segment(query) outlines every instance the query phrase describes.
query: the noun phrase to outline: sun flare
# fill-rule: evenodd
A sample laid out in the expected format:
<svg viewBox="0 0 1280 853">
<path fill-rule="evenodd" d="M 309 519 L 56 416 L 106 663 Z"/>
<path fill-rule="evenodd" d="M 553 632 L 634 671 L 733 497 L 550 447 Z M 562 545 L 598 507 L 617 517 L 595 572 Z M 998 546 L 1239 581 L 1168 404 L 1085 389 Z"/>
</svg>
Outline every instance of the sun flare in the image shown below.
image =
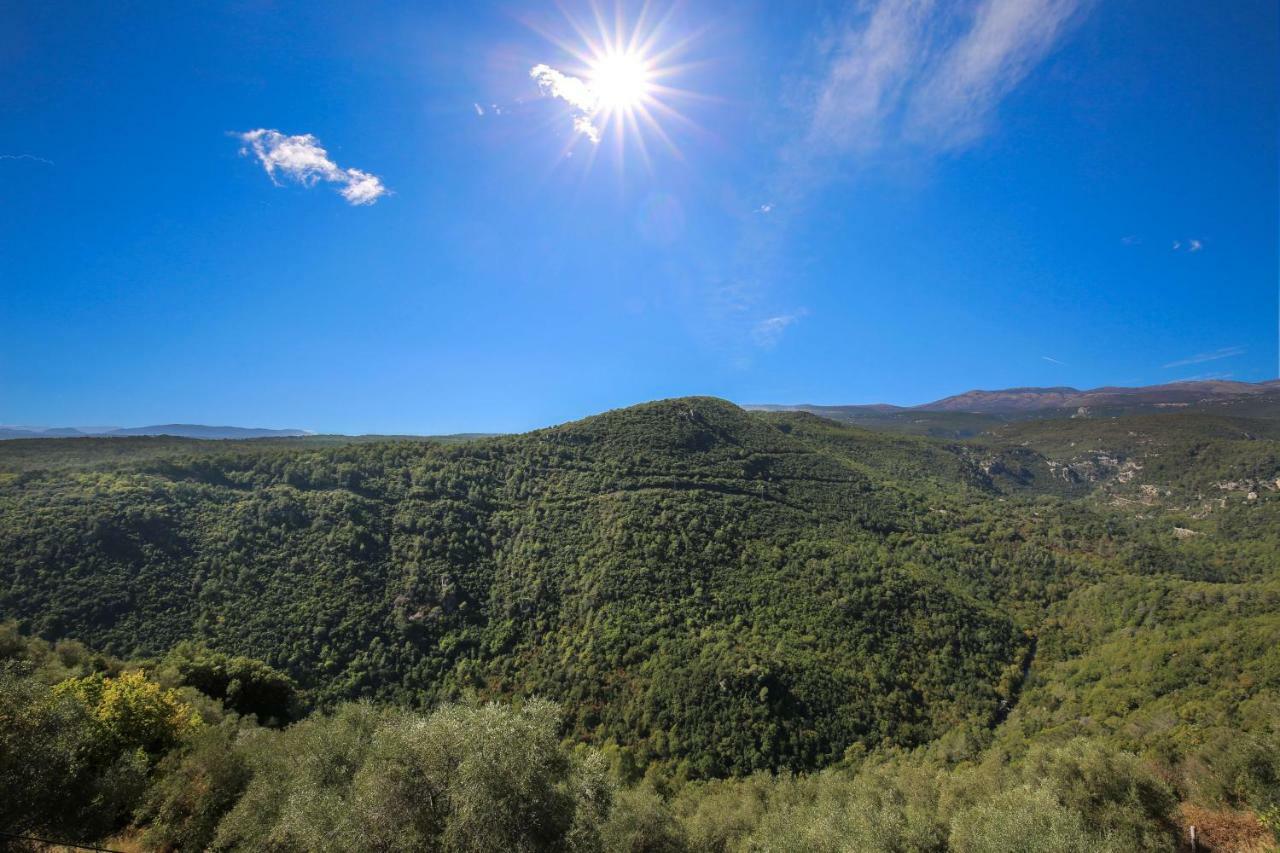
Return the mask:
<svg viewBox="0 0 1280 853">
<path fill-rule="evenodd" d="M 637 52 L 618 52 L 601 55 L 592 63 L 589 78 L 589 85 L 602 112 L 630 111 L 639 107 L 651 96 L 652 84 L 652 74 L 645 59 Z"/>
<path fill-rule="evenodd" d="M 634 19 L 611 18 L 592 3 L 595 27 L 566 15 L 572 38 L 546 30 L 539 31 L 573 60 L 567 63 L 534 64 L 529 72 L 543 96 L 561 100 L 569 109 L 575 133 L 563 153 L 570 158 L 577 141 L 584 138 L 596 145 L 608 139 L 620 162 L 626 150 L 635 150 L 646 163 L 650 163 L 649 142 L 657 141 L 678 158 L 680 153 L 664 125 L 678 125 L 686 129 L 697 126 L 681 112 L 678 103 L 702 97 L 671 84 L 693 66 L 684 57 L 697 33 L 681 33 L 673 7 L 659 13 L 646 1 Z M 589 165 L 592 157 L 582 158 Z"/>
</svg>

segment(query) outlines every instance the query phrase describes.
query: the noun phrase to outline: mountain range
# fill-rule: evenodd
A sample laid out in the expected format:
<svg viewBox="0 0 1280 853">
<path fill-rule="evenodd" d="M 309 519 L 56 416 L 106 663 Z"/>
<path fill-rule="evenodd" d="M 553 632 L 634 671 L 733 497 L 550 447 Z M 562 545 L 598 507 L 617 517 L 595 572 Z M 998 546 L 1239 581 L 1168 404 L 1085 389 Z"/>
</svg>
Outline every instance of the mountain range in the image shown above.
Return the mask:
<svg viewBox="0 0 1280 853">
<path fill-rule="evenodd" d="M 1019 387 L 997 390 L 973 390 L 915 406 L 899 406 L 888 404 L 819 405 L 815 404 L 752 404 L 743 408 L 760 411 L 802 411 L 843 422 L 872 428 L 945 437 L 972 437 L 1008 420 L 1101 417 L 1176 411 L 1196 411 L 1212 414 L 1271 417 L 1280 414 L 1280 379 L 1254 383 L 1219 380 L 1202 380 L 1133 387 L 1108 386 L 1085 390 L 1065 386 L 1047 387 Z"/>
<path fill-rule="evenodd" d="M 213 426 L 194 424 L 166 424 L 123 428 L 110 426 L 102 427 L 60 427 L 0 426 L 0 439 L 153 436 L 168 436 L 201 439 L 240 439 L 298 437 L 312 435 L 310 431 L 295 429 L 280 429 L 250 428 L 231 426 Z"/>
<path fill-rule="evenodd" d="M 1174 409 L 1204 409 L 1226 414 L 1248 415 L 1280 413 L 1280 379 L 1256 383 L 1219 380 L 1188 381 L 1137 387 L 1108 386 L 1086 390 L 1066 386 L 1044 387 L 1018 387 L 996 390 L 972 390 L 916 406 L 881 404 L 824 405 L 816 404 L 745 404 L 743 409 L 758 411 L 802 411 L 839 421 L 894 431 L 969 438 L 1002 421 L 1027 418 L 1110 416 Z M 165 424 L 124 428 L 112 426 L 47 427 L 0 425 L 0 439 L 150 436 L 165 436 L 217 440 L 313 436 L 315 432 L 299 429 L 274 429 L 192 424 Z M 459 437 L 474 437 L 490 433 L 474 433 Z"/>
<path fill-rule="evenodd" d="M 807 404 L 755 404 L 744 408 L 769 411 L 815 411 L 864 410 L 882 413 L 911 411 L 1004 414 L 1100 406 L 1142 406 L 1182 407 L 1251 398 L 1280 392 L 1280 379 L 1254 383 L 1219 380 L 1184 381 L 1150 386 L 1107 386 L 1086 390 L 1065 386 L 1043 387 L 1019 387 L 997 390 L 973 390 L 915 406 L 900 406 L 889 404 L 821 405 Z"/>
</svg>

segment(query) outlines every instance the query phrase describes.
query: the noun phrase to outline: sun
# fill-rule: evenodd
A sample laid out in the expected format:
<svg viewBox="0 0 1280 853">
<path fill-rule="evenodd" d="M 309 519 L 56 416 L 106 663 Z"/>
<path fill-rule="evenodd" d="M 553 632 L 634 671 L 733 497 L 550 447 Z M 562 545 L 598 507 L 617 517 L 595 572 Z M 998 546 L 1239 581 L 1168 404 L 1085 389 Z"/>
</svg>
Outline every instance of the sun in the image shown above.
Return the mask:
<svg viewBox="0 0 1280 853">
<path fill-rule="evenodd" d="M 650 164 L 649 141 L 656 140 L 677 157 L 681 155 L 666 127 L 675 124 L 686 130 L 698 128 L 677 104 L 705 97 L 671 85 L 695 66 L 686 55 L 699 32 L 684 32 L 673 4 L 660 12 L 649 4 L 667 0 L 643 0 L 636 16 L 629 19 L 619 9 L 612 18 L 596 4 L 601 0 L 588 0 L 595 26 L 565 14 L 572 35 L 549 28 L 534 27 L 572 61 L 553 63 L 539 62 L 531 67 L 528 75 L 535 81 L 542 96 L 563 101 L 571 115 L 574 133 L 564 148 L 564 157 L 572 157 L 580 140 L 589 140 L 592 152 L 603 142 L 608 141 L 620 164 L 626 150 L 635 149 L 646 164 Z M 594 154 L 578 159 L 590 165 Z"/>
<path fill-rule="evenodd" d="M 602 113 L 624 112 L 629 113 L 639 108 L 652 97 L 653 85 L 653 75 L 648 63 L 640 53 L 634 51 L 607 52 L 592 61 L 588 78 L 590 88 Z"/>
</svg>

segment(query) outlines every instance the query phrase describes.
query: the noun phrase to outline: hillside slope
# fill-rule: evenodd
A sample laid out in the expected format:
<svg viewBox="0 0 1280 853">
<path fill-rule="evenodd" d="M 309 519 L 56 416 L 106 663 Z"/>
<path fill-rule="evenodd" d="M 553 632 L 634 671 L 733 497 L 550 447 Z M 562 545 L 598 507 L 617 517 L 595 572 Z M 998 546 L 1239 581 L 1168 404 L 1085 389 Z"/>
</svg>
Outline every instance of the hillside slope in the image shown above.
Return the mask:
<svg viewBox="0 0 1280 853">
<path fill-rule="evenodd" d="M 41 465 L 29 449 L 14 466 L 0 454 L 0 615 L 48 638 L 73 636 L 120 655 L 156 654 L 187 638 L 264 659 L 297 678 L 314 703 L 369 697 L 426 705 L 448 697 L 545 695 L 566 705 L 569 735 L 596 742 L 616 741 L 634 767 L 658 762 L 697 777 L 830 764 L 852 747 L 923 744 L 955 729 L 988 730 L 1014 706 L 1034 642 L 1057 604 L 1097 586 L 1155 575 L 1191 583 L 1251 583 L 1275 568 L 1277 500 L 1271 491 L 1205 520 L 1192 541 L 1171 536 L 1174 516 L 1146 517 L 1094 499 L 1094 484 L 1055 478 L 1051 446 L 1039 452 L 1028 437 L 1007 444 L 969 444 L 880 434 L 800 414 L 751 414 L 719 399 L 689 398 L 648 404 L 529 434 L 447 446 L 407 442 L 336 446 L 175 445 L 90 466 Z M 1246 548 L 1227 535 L 1245 511 L 1258 532 Z"/>
</svg>

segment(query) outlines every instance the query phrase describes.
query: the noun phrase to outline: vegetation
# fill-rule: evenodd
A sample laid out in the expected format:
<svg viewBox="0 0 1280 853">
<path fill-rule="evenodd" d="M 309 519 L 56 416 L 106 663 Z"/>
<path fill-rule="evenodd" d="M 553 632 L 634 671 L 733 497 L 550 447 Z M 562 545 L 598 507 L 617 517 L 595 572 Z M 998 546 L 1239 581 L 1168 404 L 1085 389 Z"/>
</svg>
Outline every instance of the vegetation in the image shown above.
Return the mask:
<svg viewBox="0 0 1280 853">
<path fill-rule="evenodd" d="M 147 438 L 136 453 L 79 446 L 80 439 L 0 444 L 0 617 L 16 620 L 0 637 L 0 740 L 4 791 L 35 765 L 50 772 L 5 809 L 0 831 L 93 840 L 127 829 L 156 849 L 213 849 L 1028 850 L 1174 849 L 1188 807 L 1246 816 L 1260 834 L 1280 816 L 1280 468 L 1274 421 L 1190 412 L 1096 420 L 1015 421 L 971 440 L 879 433 L 801 413 L 747 413 L 719 400 L 692 398 L 645 405 L 526 435 L 453 443 L 207 442 Z M 77 812 L 54 794 L 66 779 L 83 791 Z"/>
<path fill-rule="evenodd" d="M 541 699 L 514 706 L 479 703 L 444 705 L 429 713 L 347 703 L 282 730 L 263 728 L 187 688 L 173 691 L 127 668 L 47 685 L 57 668 L 32 668 L 33 654 L 7 661 L 0 682 L 1 779 L 8 793 L 0 817 L 7 833 L 93 840 L 126 830 L 135 845 L 159 850 L 643 850 L 712 851 L 784 850 L 1089 851 L 1174 850 L 1180 833 L 1179 798 L 1272 812 L 1280 789 L 1280 738 L 1277 733 L 1198 754 L 1197 788 L 1162 764 L 1098 738 L 1071 738 L 1059 746 L 1037 744 L 1018 757 L 998 742 L 983 747 L 951 740 L 907 752 L 895 748 L 852 754 L 832 768 L 811 775 L 763 774 L 687 783 L 652 774 L 634 787 L 622 783 L 609 751 L 562 742 L 559 708 Z M 86 683 L 101 685 L 87 701 L 80 688 Z"/>
</svg>

